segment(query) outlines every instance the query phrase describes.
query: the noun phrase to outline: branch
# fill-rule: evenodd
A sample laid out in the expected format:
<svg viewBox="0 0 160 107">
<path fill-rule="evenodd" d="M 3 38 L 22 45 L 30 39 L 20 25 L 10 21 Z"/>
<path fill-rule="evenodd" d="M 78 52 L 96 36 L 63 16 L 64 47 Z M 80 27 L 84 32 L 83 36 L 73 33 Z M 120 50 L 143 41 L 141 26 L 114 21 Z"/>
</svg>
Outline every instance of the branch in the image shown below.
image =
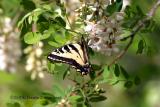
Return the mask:
<svg viewBox="0 0 160 107">
<path fill-rule="evenodd" d="M 157 9 L 160 4 L 160 0 L 158 0 L 156 4 L 152 7 L 150 11 L 148 12 L 147 17 L 139 21 L 138 23 L 133 29 L 131 33 L 128 37 L 131 37 L 129 42 L 125 48 L 123 48 L 125 49 L 121 51 L 109 65 L 110 67 L 113 63 L 114 65 L 119 59 L 123 57 L 128 50 L 132 43 L 137 32 L 138 32 L 144 27 L 146 22 L 150 20 L 154 15 Z"/>
</svg>

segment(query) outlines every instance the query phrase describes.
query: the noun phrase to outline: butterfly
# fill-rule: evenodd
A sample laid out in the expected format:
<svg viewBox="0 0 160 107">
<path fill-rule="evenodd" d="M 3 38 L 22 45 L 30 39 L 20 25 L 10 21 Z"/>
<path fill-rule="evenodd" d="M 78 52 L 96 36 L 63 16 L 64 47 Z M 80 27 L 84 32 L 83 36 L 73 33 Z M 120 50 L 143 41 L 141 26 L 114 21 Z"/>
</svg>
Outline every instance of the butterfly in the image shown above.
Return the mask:
<svg viewBox="0 0 160 107">
<path fill-rule="evenodd" d="M 65 63 L 70 65 L 83 75 L 87 75 L 91 70 L 91 65 L 89 63 L 88 51 L 86 42 L 83 37 L 82 35 L 81 41 L 77 43 L 72 44 L 68 44 L 61 47 L 52 51 L 47 57 L 47 59 L 51 62 L 56 62 Z"/>
</svg>

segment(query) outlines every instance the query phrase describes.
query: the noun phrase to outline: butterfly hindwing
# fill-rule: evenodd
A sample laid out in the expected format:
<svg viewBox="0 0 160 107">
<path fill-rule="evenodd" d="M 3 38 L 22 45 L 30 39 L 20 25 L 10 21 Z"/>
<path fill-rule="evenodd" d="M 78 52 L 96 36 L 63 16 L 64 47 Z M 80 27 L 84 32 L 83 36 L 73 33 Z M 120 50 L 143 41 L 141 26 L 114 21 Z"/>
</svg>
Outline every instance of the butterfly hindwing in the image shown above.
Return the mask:
<svg viewBox="0 0 160 107">
<path fill-rule="evenodd" d="M 71 44 L 65 45 L 62 47 L 58 49 L 56 49 L 53 51 L 48 55 L 48 59 L 52 62 L 59 62 L 66 63 L 72 66 L 72 67 L 77 69 L 77 71 L 82 72 L 80 73 L 84 75 L 87 74 L 89 71 L 90 73 L 90 66 L 88 62 L 88 58 L 87 47 L 85 42 L 83 38 L 82 38 L 80 43 Z"/>
</svg>

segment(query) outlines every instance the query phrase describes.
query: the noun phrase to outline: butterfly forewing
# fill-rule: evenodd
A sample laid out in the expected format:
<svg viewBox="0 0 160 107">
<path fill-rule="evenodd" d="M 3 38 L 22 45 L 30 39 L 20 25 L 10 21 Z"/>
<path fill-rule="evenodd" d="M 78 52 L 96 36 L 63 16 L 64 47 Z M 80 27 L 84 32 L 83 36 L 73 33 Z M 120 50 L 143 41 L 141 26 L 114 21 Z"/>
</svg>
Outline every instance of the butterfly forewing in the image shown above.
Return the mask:
<svg viewBox="0 0 160 107">
<path fill-rule="evenodd" d="M 84 52 L 80 51 L 79 52 L 80 46 L 79 44 L 68 44 L 70 45 L 66 45 L 60 48 L 55 50 L 51 53 L 53 58 L 54 56 L 53 55 L 62 57 L 70 59 L 72 59 L 77 60 L 75 61 L 81 65 L 84 65 L 84 62 L 81 55 L 83 55 L 83 53 Z M 51 60 L 66 62 L 64 61 L 66 60 L 62 60 L 55 58 Z M 76 46 L 77 51 L 72 48 L 74 47 L 75 48 Z M 50 56 L 47 57 L 50 59 Z"/>
</svg>

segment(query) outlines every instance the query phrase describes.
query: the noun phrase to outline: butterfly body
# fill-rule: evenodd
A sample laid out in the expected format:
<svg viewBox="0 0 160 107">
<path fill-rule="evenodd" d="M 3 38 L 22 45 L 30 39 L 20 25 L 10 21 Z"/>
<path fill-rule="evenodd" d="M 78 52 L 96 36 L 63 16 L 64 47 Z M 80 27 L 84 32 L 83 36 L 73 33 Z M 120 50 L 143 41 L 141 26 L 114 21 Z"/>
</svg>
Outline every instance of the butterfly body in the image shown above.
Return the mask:
<svg viewBox="0 0 160 107">
<path fill-rule="evenodd" d="M 88 57 L 87 48 L 84 38 L 82 36 L 81 42 L 73 44 L 64 45 L 64 46 L 54 50 L 49 54 L 47 58 L 48 58 L 49 61 L 54 62 L 66 63 L 70 65 L 83 75 L 84 75 L 88 74 L 91 70 L 91 67 L 88 61 Z"/>
</svg>

